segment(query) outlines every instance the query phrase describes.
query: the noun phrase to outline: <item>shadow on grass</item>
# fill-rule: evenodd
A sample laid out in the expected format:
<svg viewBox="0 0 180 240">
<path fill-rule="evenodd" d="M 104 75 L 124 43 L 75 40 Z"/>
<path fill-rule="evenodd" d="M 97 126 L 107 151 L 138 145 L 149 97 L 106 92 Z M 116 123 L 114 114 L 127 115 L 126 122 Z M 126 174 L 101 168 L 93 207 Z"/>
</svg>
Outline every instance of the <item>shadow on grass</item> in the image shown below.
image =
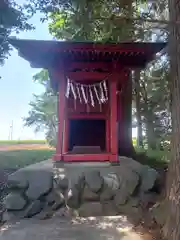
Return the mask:
<svg viewBox="0 0 180 240">
<path fill-rule="evenodd" d="M 50 158 L 51 158 L 54 153 L 54 150 L 48 149 L 39 149 L 35 150 L 25 150 L 7 151 L 0 151 L 0 169 L 16 169 L 20 168 L 36 163 L 46 160 Z"/>
</svg>

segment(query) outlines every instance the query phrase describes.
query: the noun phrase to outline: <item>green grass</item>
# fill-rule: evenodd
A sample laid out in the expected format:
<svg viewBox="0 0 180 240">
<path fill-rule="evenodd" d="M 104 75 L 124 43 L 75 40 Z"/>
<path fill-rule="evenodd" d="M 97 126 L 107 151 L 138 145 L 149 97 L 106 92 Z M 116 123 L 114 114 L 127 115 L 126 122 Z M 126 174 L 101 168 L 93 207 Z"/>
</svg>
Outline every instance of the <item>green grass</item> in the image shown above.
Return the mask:
<svg viewBox="0 0 180 240">
<path fill-rule="evenodd" d="M 45 144 L 48 142 L 45 140 L 0 140 L 0 145 L 8 145 L 23 144 Z"/>
<path fill-rule="evenodd" d="M 4 151 L 0 152 L 0 168 L 19 168 L 27 166 L 31 164 L 40 162 L 48 159 L 51 158 L 52 154 L 54 154 L 54 150 L 47 149 L 42 149 L 38 150 L 26 150 L 8 151 Z"/>
<path fill-rule="evenodd" d="M 170 151 L 164 150 L 163 151 L 159 150 L 154 150 L 148 149 L 146 150 L 135 147 L 136 151 L 139 156 L 139 162 L 143 163 L 141 164 L 149 165 L 149 166 L 157 168 L 158 167 L 162 167 L 167 166 L 169 162 L 171 159 Z"/>
</svg>

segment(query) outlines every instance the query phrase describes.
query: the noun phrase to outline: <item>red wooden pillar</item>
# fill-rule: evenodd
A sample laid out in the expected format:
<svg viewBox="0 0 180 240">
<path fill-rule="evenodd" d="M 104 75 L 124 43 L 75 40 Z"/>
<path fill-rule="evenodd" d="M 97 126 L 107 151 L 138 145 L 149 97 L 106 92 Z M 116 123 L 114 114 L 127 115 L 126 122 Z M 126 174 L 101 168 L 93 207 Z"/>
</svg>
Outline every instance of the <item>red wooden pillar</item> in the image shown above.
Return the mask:
<svg viewBox="0 0 180 240">
<path fill-rule="evenodd" d="M 109 119 L 110 118 L 106 119 L 106 152 L 110 152 L 110 123 Z"/>
<path fill-rule="evenodd" d="M 117 133 L 118 137 L 117 135 L 118 141 L 118 155 L 119 155 L 123 146 L 123 133 L 124 129 L 123 114 L 122 107 L 123 109 L 122 96 L 122 81 L 120 85 L 119 83 L 117 97 Z"/>
<path fill-rule="evenodd" d="M 66 89 L 66 80 L 64 72 L 63 71 L 59 74 L 58 75 L 59 90 L 58 99 L 58 130 L 57 139 L 56 154 L 54 159 L 57 160 L 63 160 L 63 155 L 62 157 L 64 150 L 64 134 L 65 134 L 64 130 L 66 113 L 66 99 L 65 95 Z"/>
<path fill-rule="evenodd" d="M 68 149 L 69 145 L 68 147 L 69 141 L 69 120 L 67 116 L 67 113 L 65 117 L 64 130 L 64 141 L 63 148 L 63 152 L 66 153 L 68 152 Z"/>
<path fill-rule="evenodd" d="M 117 126 L 117 83 L 116 74 L 113 74 L 110 83 L 110 131 L 110 144 L 111 156 L 110 161 L 113 162 L 118 162 L 118 143 Z"/>
</svg>

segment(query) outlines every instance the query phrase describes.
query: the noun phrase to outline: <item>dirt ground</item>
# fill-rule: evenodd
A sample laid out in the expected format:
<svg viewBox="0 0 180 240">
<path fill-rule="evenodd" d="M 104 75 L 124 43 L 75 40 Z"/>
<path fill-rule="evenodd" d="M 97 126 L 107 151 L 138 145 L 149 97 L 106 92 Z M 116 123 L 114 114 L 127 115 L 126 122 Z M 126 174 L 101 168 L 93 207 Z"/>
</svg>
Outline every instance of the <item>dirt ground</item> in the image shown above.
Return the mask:
<svg viewBox="0 0 180 240">
<path fill-rule="evenodd" d="M 85 240 L 83 239 L 90 240 L 149 240 L 148 238 L 144 239 L 140 234 L 136 233 L 132 230 L 132 226 L 124 216 L 108 217 L 103 217 L 83 219 L 75 219 L 71 220 L 56 216 L 51 219 L 47 220 L 38 220 L 34 219 L 24 220 L 15 224 L 9 225 L 5 225 L 1 228 L 0 235 L 0 240 L 37 240 L 41 239 L 46 240 Z"/>
<path fill-rule="evenodd" d="M 22 150 L 33 150 L 48 149 L 54 149 L 50 147 L 46 144 L 14 144 L 6 145 L 2 144 L 4 145 L 0 145 L 0 151 L 7 151 Z"/>
</svg>

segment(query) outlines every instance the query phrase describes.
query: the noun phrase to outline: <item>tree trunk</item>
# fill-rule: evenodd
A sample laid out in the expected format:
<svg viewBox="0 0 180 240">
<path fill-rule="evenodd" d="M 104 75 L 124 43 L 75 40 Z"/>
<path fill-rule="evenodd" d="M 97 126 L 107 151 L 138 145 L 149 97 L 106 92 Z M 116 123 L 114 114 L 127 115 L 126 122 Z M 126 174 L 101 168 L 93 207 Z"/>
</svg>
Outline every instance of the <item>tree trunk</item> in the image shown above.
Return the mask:
<svg viewBox="0 0 180 240">
<path fill-rule="evenodd" d="M 131 75 L 130 75 L 126 82 L 123 83 L 123 86 L 121 96 L 121 103 L 123 107 L 122 110 L 122 116 L 123 127 L 121 126 L 121 122 L 119 122 L 119 132 L 120 130 L 123 137 L 123 138 L 119 140 L 119 145 L 118 143 L 119 151 L 119 155 L 123 156 L 132 157 L 133 157 L 135 152 L 132 141 L 132 82 Z"/>
<path fill-rule="evenodd" d="M 177 25 L 171 26 L 170 31 L 170 37 L 169 41 L 170 45 L 169 47 L 170 49 L 171 77 L 172 91 L 171 89 L 172 97 L 172 140 L 171 145 L 172 157 L 171 161 L 169 165 L 167 181 L 167 193 L 166 197 L 167 205 L 167 216 L 165 225 L 163 229 L 164 235 L 168 240 L 179 240 L 180 238 L 180 178 L 180 43 L 179 39 L 180 35 L 180 28 L 179 24 Z M 180 2 L 173 0 L 169 0 L 169 4 L 170 20 L 173 21 L 180 21 Z"/>
<path fill-rule="evenodd" d="M 147 117 L 146 128 L 146 132 L 147 138 L 148 148 L 154 150 L 156 149 L 156 139 L 154 129 L 154 125 L 152 119 L 151 121 L 151 117 L 152 113 L 151 114 L 148 110 L 147 113 Z"/>
<path fill-rule="evenodd" d="M 135 96 L 136 108 L 136 112 L 137 128 L 137 146 L 139 147 L 143 147 L 143 142 L 142 125 L 141 113 L 140 100 L 140 81 L 139 83 L 140 77 L 140 70 L 135 70 L 134 83 L 135 81 Z"/>
</svg>

